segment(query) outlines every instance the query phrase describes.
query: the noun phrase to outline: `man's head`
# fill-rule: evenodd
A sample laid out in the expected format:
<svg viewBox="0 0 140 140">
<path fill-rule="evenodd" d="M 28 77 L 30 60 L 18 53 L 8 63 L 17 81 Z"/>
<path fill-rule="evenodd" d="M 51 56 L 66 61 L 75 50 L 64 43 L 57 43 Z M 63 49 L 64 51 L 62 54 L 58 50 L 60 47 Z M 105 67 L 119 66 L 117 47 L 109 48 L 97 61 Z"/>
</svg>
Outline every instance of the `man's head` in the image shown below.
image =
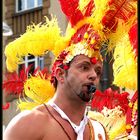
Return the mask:
<svg viewBox="0 0 140 140">
<path fill-rule="evenodd" d="M 85 21 L 83 21 L 83 23 L 75 32 L 71 37 L 67 46 L 58 56 L 55 60 L 55 61 L 52 66 L 51 80 L 51 84 L 52 82 L 55 88 L 57 84 L 56 75 L 56 71 L 57 67 L 59 67 L 65 70 L 67 70 L 72 62 L 75 60 L 77 56 L 81 56 L 82 55 L 88 58 L 89 58 L 91 63 L 95 64 L 100 61 L 102 61 L 102 57 L 100 52 L 101 46 L 102 48 L 101 38 L 100 34 L 96 31 L 94 29 L 93 25 L 89 23 L 85 23 Z M 71 26 L 71 29 L 68 29 L 68 31 L 71 30 L 72 28 Z M 68 32 L 67 33 L 68 35 Z"/>
<path fill-rule="evenodd" d="M 69 65 L 70 66 L 66 69 L 65 69 L 62 67 L 57 67 L 55 72 L 56 74 L 56 78 L 58 85 L 57 85 L 58 87 L 56 88 L 61 88 L 65 89 L 66 95 L 68 92 L 68 96 L 72 99 L 74 99 L 78 97 L 79 98 L 86 102 L 87 102 L 92 98 L 92 94 L 94 94 L 90 92 L 92 86 L 95 87 L 98 85 L 101 76 L 102 70 L 102 62 L 100 61 L 95 62 L 97 63 L 93 63 L 92 59 L 84 55 L 79 55 L 75 56 Z M 95 88 L 94 90 L 96 90 Z"/>
</svg>

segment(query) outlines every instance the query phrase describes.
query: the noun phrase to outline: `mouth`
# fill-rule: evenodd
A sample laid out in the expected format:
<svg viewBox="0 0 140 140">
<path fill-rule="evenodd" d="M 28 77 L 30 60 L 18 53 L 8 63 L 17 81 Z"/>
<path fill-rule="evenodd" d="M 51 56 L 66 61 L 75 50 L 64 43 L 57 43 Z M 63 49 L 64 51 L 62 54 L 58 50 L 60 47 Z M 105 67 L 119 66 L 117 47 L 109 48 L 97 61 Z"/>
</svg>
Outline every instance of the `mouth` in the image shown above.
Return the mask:
<svg viewBox="0 0 140 140">
<path fill-rule="evenodd" d="M 96 90 L 96 86 L 92 84 L 87 84 L 83 86 L 83 92 L 85 92 L 89 94 L 91 94 L 95 92 Z"/>
</svg>

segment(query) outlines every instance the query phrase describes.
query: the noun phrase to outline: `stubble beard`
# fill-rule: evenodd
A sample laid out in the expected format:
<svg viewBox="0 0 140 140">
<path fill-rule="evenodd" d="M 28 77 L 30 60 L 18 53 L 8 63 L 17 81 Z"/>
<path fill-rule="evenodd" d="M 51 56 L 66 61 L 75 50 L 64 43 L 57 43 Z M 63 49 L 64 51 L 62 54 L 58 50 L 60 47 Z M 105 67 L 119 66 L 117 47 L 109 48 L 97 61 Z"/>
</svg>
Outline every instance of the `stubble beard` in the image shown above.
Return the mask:
<svg viewBox="0 0 140 140">
<path fill-rule="evenodd" d="M 81 92 L 78 94 L 77 95 L 81 100 L 85 102 L 89 102 L 92 98 L 92 94 L 84 93 L 85 92 Z"/>
</svg>

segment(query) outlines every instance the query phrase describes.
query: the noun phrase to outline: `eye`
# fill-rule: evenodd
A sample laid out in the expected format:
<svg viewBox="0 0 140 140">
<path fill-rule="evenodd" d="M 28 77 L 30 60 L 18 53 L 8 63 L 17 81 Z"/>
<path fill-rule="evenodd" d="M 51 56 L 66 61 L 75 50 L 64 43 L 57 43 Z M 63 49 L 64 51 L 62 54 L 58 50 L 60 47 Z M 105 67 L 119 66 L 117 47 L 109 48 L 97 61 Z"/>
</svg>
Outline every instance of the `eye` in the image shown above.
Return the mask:
<svg viewBox="0 0 140 140">
<path fill-rule="evenodd" d="M 97 76 L 99 76 L 100 77 L 102 73 L 101 69 L 97 69 L 96 72 Z"/>
<path fill-rule="evenodd" d="M 90 69 L 89 66 L 90 65 L 81 65 L 81 67 L 80 67 L 82 71 L 88 71 Z"/>
</svg>

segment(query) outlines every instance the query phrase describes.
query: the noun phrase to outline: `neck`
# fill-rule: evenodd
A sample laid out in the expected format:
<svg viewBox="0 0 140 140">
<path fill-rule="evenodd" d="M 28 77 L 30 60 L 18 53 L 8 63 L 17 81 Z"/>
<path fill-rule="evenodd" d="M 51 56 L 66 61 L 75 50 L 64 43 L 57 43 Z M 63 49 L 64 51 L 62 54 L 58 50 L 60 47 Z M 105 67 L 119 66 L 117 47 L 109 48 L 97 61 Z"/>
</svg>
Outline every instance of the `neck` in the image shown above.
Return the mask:
<svg viewBox="0 0 140 140">
<path fill-rule="evenodd" d="M 82 101 L 80 100 L 82 99 L 78 99 L 81 101 L 67 99 L 66 97 L 61 94 L 56 93 L 52 100 L 53 100 L 54 103 L 68 116 L 71 121 L 77 125 L 79 125 L 84 116 L 86 105 L 86 103 Z M 63 96 L 63 98 L 61 97 Z"/>
</svg>

